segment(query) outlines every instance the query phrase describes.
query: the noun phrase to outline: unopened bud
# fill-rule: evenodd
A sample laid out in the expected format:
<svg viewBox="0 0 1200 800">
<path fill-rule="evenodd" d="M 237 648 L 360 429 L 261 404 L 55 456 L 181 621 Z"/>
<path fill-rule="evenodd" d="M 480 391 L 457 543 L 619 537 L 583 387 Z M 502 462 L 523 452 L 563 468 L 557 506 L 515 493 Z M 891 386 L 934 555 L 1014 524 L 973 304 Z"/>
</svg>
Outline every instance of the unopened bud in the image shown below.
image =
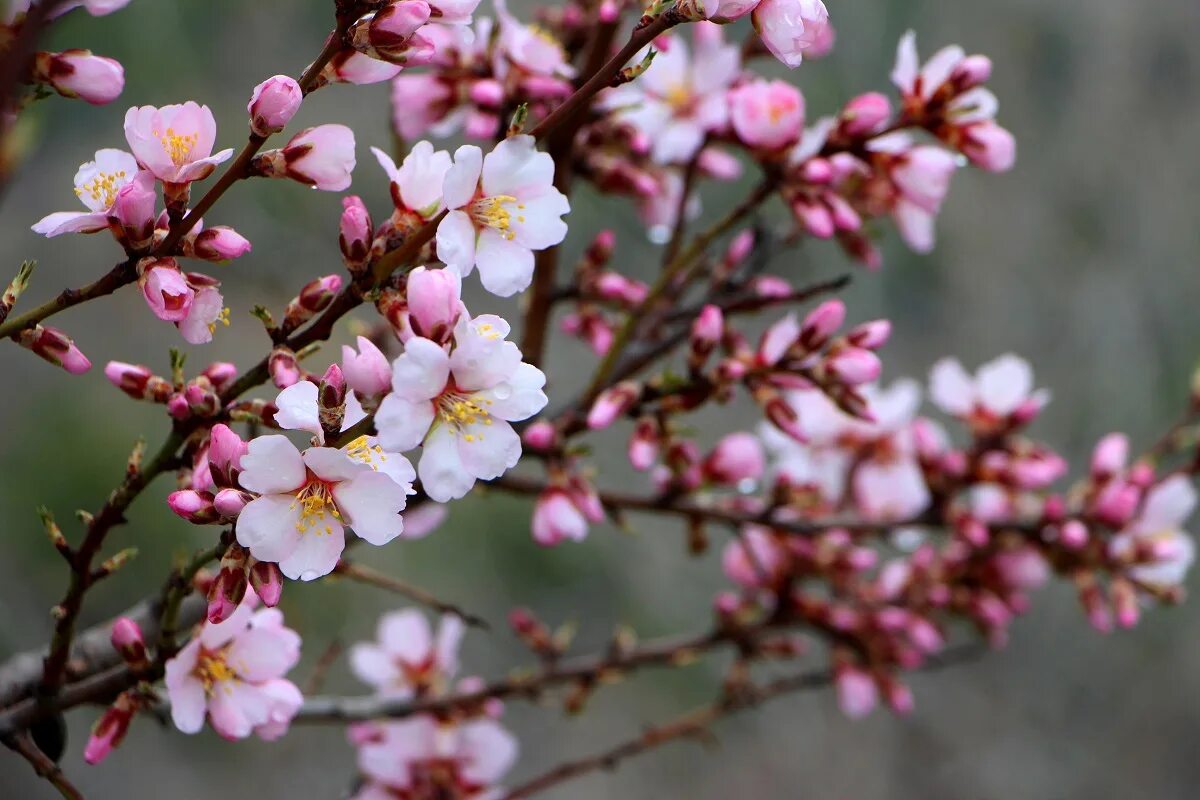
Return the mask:
<svg viewBox="0 0 1200 800">
<path fill-rule="evenodd" d="M 303 287 L 298 296 L 289 303 L 285 311 L 284 327 L 294 328 L 328 308 L 342 287 L 342 277 L 335 274 L 316 279 Z"/>
</svg>

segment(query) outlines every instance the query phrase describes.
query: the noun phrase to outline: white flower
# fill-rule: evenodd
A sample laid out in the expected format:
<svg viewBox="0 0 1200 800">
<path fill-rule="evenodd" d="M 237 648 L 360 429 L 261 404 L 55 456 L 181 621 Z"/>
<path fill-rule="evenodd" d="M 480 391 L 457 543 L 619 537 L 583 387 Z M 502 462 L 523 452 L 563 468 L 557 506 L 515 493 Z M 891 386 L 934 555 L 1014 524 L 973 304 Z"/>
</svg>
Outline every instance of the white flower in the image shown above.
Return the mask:
<svg viewBox="0 0 1200 800">
<path fill-rule="evenodd" d="M 565 237 L 568 226 L 559 218 L 571 210 L 567 198 L 553 186 L 554 163 L 549 154 L 537 152 L 532 136 L 520 135 L 501 141 L 485 159 L 480 148 L 470 145 L 461 147 L 455 153 L 454 164 L 445 175 L 443 194 L 445 206 L 451 210 L 439 226 L 436 239 L 438 257 L 465 277 L 478 265 L 482 283 L 487 290 L 504 298 L 526 289 L 531 282 L 534 266 L 533 252 L 559 244 Z"/>
<path fill-rule="evenodd" d="M 1039 409 L 1049 401 L 1049 393 L 1045 390 L 1034 391 L 1032 369 L 1024 359 L 1012 354 L 1008 354 L 983 364 L 972 377 L 956 359 L 949 358 L 938 361 L 930 372 L 930 397 L 937 406 L 947 413 L 957 417 L 990 420 L 1005 419 L 1023 407 Z"/>
<path fill-rule="evenodd" d="M 411 211 L 427 221 L 442 210 L 442 189 L 444 178 L 451 165 L 451 157 L 447 151 L 435 150 L 429 141 L 419 141 L 414 145 L 398 169 L 391 157 L 379 148 L 370 148 L 381 166 L 389 176 L 393 201 L 397 208 Z"/>
<path fill-rule="evenodd" d="M 103 149 L 96 152 L 95 160 L 81 164 L 74 178 L 75 193 L 89 211 L 83 212 L 55 212 L 45 217 L 33 226 L 33 231 L 51 238 L 64 233 L 91 233 L 109 228 L 108 213 L 114 204 L 119 190 L 132 181 L 138 172 L 138 164 L 130 153 L 117 149 Z"/>
<path fill-rule="evenodd" d="M 1195 557 L 1195 540 L 1181 527 L 1195 509 L 1197 495 L 1188 478 L 1177 474 L 1163 481 L 1148 492 L 1141 515 L 1111 541 L 1110 552 L 1116 558 L 1132 557 L 1139 544 L 1146 547 L 1153 556 L 1150 560 L 1129 568 L 1127 573 L 1134 579 L 1152 587 L 1167 588 L 1181 584 Z"/>
</svg>

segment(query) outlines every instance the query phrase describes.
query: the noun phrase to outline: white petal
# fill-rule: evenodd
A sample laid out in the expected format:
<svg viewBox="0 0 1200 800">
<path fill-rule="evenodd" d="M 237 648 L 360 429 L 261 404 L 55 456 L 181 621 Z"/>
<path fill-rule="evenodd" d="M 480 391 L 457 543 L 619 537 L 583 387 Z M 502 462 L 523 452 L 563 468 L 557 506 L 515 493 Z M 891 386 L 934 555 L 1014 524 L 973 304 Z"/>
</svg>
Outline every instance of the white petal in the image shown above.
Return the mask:
<svg viewBox="0 0 1200 800">
<path fill-rule="evenodd" d="M 443 185 L 443 198 L 446 208 L 456 209 L 468 204 L 475 194 L 483 167 L 483 154 L 479 147 L 472 145 L 463 145 L 454 153 L 454 163 L 445 174 Z"/>
<path fill-rule="evenodd" d="M 188 676 L 169 691 L 172 719 L 177 729 L 186 734 L 194 734 L 200 731 L 203 726 L 207 708 L 206 695 L 203 683 L 197 678 Z"/>
<path fill-rule="evenodd" d="M 306 480 L 306 470 L 299 451 L 285 436 L 276 434 L 254 438 L 249 444 L 247 452 L 241 459 L 242 471 L 238 479 L 242 487 L 252 492 L 267 494 L 292 492 L 303 486 Z"/>
<path fill-rule="evenodd" d="M 45 217 L 32 227 L 33 232 L 49 237 L 53 237 L 67 233 L 87 233 L 96 232 L 108 228 L 107 216 L 102 213 L 76 212 L 55 212 Z"/>
<path fill-rule="evenodd" d="M 371 471 L 369 465 L 351 458 L 342 450 L 324 447 L 314 447 L 306 450 L 303 455 L 304 464 L 321 480 L 329 482 L 347 481 L 359 475 Z"/>
<path fill-rule="evenodd" d="M 466 470 L 479 479 L 488 480 L 498 477 L 517 463 L 521 454 L 521 443 L 520 438 L 506 421 L 498 419 L 480 420 L 464 428 L 462 433 L 458 438 L 458 447 L 462 462 Z"/>
<path fill-rule="evenodd" d="M 674 120 L 653 140 L 652 159 L 659 164 L 686 163 L 693 157 L 703 144 L 705 132 L 700 126 L 688 120 Z"/>
<path fill-rule="evenodd" d="M 275 402 L 279 410 L 274 417 L 276 422 L 284 429 L 306 431 L 323 438 L 323 434 L 318 415 L 318 386 L 310 381 L 302 380 L 280 392 Z"/>
<path fill-rule="evenodd" d="M 465 496 L 475 483 L 475 477 L 467 471 L 459 454 L 457 437 L 444 426 L 439 426 L 430 434 L 424 445 L 418 467 L 418 473 L 425 493 L 436 502 L 442 503 Z"/>
<path fill-rule="evenodd" d="M 293 551 L 288 557 L 278 562 L 280 569 L 284 575 L 293 580 L 311 581 L 328 574 L 336 567 L 345 546 L 343 526 L 329 515 L 322 524 L 313 525 L 303 534 L 298 537 Z"/>
<path fill-rule="evenodd" d="M 363 539 L 374 545 L 383 545 L 400 535 L 403 529 L 403 522 L 399 512 L 403 510 L 407 502 L 406 491 L 388 476 L 374 471 L 367 471 L 334 487 L 333 494 L 344 520 Z"/>
<path fill-rule="evenodd" d="M 378 689 L 387 688 L 399 682 L 402 676 L 390 656 L 383 648 L 371 643 L 360 643 L 351 647 L 350 660 L 351 669 L 360 680 Z"/>
<path fill-rule="evenodd" d="M 429 624 L 423 613 L 413 609 L 405 609 L 387 614 L 379 620 L 377 633 L 378 639 L 383 648 L 393 657 L 410 664 L 419 664 L 428 657 L 433 643 Z"/>
<path fill-rule="evenodd" d="M 296 531 L 302 514 L 299 503 L 293 495 L 270 494 L 257 498 L 245 506 L 238 518 L 236 529 L 238 543 L 250 550 L 252 555 L 258 560 L 278 563 L 293 552 L 300 534 Z"/>
<path fill-rule="evenodd" d="M 468 276 L 474 267 L 476 259 L 476 230 L 469 216 L 464 211 L 451 211 L 440 223 L 436 233 L 437 257 L 449 266 L 458 270 L 463 277 Z"/>
<path fill-rule="evenodd" d="M 537 151 L 534 138 L 529 135 L 517 135 L 501 141 L 483 161 L 482 176 L 482 188 L 484 196 L 510 195 L 520 197 L 534 190 L 550 186 L 553 182 L 555 168 L 553 158 L 547 153 Z"/>
<path fill-rule="evenodd" d="M 268 628 L 264 627 L 247 630 L 235 638 L 228 652 L 227 660 L 230 666 L 245 680 L 256 683 L 281 677 L 294 667 L 299 658 L 300 638 L 297 633 L 287 628 Z"/>
<path fill-rule="evenodd" d="M 534 258 L 530 249 L 504 237 L 497 231 L 489 228 L 483 231 L 478 240 L 476 259 L 481 281 L 485 289 L 499 297 L 509 297 L 528 288 L 532 280 L 534 268 Z"/>
<path fill-rule="evenodd" d="M 392 394 L 384 398 L 376 414 L 375 420 L 381 445 L 388 452 L 403 452 L 418 446 L 424 439 L 435 418 L 435 410 L 432 401 L 411 402 Z"/>
<path fill-rule="evenodd" d="M 1190 480 L 1184 475 L 1176 474 L 1163 481 L 1149 491 L 1146 498 L 1144 507 L 1137 524 L 1137 529 L 1149 533 L 1154 533 L 1160 530 L 1179 527 L 1187 520 L 1194 510 L 1197 500 L 1197 493 Z"/>
<path fill-rule="evenodd" d="M 405 351 L 394 361 L 392 383 L 394 393 L 401 398 L 412 402 L 425 401 L 437 397 L 445 389 L 450 370 L 450 359 L 442 347 L 431 341 L 420 337 L 413 337 L 405 346 Z"/>
<path fill-rule="evenodd" d="M 452 677 L 458 670 L 458 650 L 465 631 L 465 626 L 462 620 L 456 615 L 451 614 L 443 617 L 439 626 L 436 644 L 437 662 L 442 672 L 448 677 Z"/>
<path fill-rule="evenodd" d="M 526 363 L 520 363 L 509 378 L 504 383 L 479 393 L 484 408 L 490 415 L 509 421 L 519 421 L 524 420 L 540 412 L 548 404 L 548 399 L 543 390 L 546 380 L 544 373 L 538 368 Z"/>
<path fill-rule="evenodd" d="M 976 381 L 978 389 L 980 403 L 996 414 L 1005 417 L 1016 410 L 1029 396 L 1033 387 L 1033 376 L 1031 366 L 1024 360 L 1010 353 L 985 364 L 978 369 Z"/>
<path fill-rule="evenodd" d="M 556 189 L 552 188 L 539 196 L 528 198 L 521 198 L 520 208 L 510 209 L 513 216 L 512 229 L 514 241 L 532 250 L 541 250 L 561 243 L 567 234 L 567 225 L 559 218 L 571 211 L 568 199 Z"/>
<path fill-rule="evenodd" d="M 964 416 L 972 411 L 975 400 L 975 389 L 973 380 L 957 359 L 945 358 L 935 363 L 930 374 L 930 399 L 942 410 L 951 415 Z"/>
<path fill-rule="evenodd" d="M 898 45 L 895 64 L 891 74 L 892 83 L 903 92 L 911 92 L 919 71 L 919 58 L 916 46 L 915 31 L 909 30 L 902 36 Z"/>
<path fill-rule="evenodd" d="M 470 722 L 463 725 L 460 732 L 459 756 L 464 759 L 463 775 L 467 780 L 485 785 L 493 783 L 503 776 L 511 767 L 516 760 L 518 747 L 515 737 L 494 721 L 485 719 Z"/>
</svg>

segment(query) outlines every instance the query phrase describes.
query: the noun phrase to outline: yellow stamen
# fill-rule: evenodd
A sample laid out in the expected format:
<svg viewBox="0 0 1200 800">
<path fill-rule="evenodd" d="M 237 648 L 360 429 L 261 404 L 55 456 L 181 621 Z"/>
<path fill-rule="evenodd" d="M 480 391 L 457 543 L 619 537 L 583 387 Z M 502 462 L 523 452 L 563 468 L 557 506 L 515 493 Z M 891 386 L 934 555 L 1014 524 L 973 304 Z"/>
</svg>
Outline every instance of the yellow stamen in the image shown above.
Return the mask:
<svg viewBox="0 0 1200 800">
<path fill-rule="evenodd" d="M 159 138 L 163 148 L 175 166 L 181 166 L 190 162 L 190 155 L 198 140 L 198 134 L 178 135 L 172 128 L 168 128 L 163 136 L 154 131 L 155 136 Z"/>
<path fill-rule="evenodd" d="M 474 221 L 481 226 L 493 228 L 501 233 L 504 238 L 511 241 L 515 235 L 511 230 L 512 214 L 504 205 L 517 203 L 517 198 L 509 195 L 498 195 L 492 197 L 482 198 L 473 202 L 470 209 L 470 213 Z M 518 209 L 523 209 L 524 205 L 517 205 Z M 519 221 L 523 222 L 524 218 L 520 216 Z"/>
<path fill-rule="evenodd" d="M 117 192 L 124 185 L 123 181 L 127 176 L 125 169 L 114 173 L 99 173 L 89 182 L 75 189 L 76 195 L 82 198 L 86 195 L 98 203 L 101 207 L 106 209 L 111 207 L 115 201 Z"/>
</svg>

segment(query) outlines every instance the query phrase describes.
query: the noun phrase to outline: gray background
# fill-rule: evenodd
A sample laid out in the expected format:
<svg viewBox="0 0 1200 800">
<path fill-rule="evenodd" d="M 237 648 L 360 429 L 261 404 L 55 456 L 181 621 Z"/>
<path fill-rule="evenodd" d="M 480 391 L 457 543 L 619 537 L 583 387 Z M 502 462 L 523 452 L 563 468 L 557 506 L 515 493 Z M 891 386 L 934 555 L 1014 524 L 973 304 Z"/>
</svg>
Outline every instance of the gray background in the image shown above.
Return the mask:
<svg viewBox="0 0 1200 800">
<path fill-rule="evenodd" d="M 935 358 L 953 352 L 971 365 L 1010 349 L 1028 355 L 1055 397 L 1038 430 L 1075 459 L 1102 433 L 1121 428 L 1145 443 L 1178 408 L 1196 352 L 1198 160 L 1200 6 L 1193 1 L 842 2 L 830 0 L 841 43 L 831 58 L 795 71 L 814 117 L 859 91 L 885 88 L 895 42 L 906 27 L 916 28 L 923 55 L 950 41 L 993 57 L 1001 118 L 1021 143 L 1017 168 L 1004 176 L 961 172 L 939 224 L 939 249 L 930 257 L 909 256 L 889 232 L 883 274 L 861 275 L 847 295 L 853 320 L 887 315 L 897 326 L 885 356 L 888 377 L 925 373 Z M 1199 772 L 1194 758 L 1199 660 L 1196 605 L 1154 613 L 1134 632 L 1102 637 L 1088 630 L 1068 588 L 1054 587 L 1038 595 L 1035 615 L 1016 624 L 1010 647 L 980 663 L 914 679 L 918 712 L 905 721 L 880 713 L 854 724 L 840 717 L 828 692 L 794 698 L 720 726 L 719 751 L 684 743 L 546 797 L 999 798 L 1191 797 Z M 30 149 L 0 212 L 0 263 L 7 274 L 25 257 L 42 262 L 28 304 L 96 276 L 121 255 L 104 237 L 40 240 L 27 227 L 46 212 L 73 207 L 71 174 L 97 147 L 124 146 L 120 121 L 127 105 L 198 100 L 214 107 L 222 146 L 241 146 L 249 88 L 271 73 L 297 73 L 319 46 L 327 25 L 327 0 L 135 2 L 104 20 L 74 14 L 54 32 L 56 47 L 87 46 L 126 63 L 129 83 L 121 101 L 100 110 L 52 98 L 31 113 Z M 128 449 L 140 433 L 155 447 L 165 427 L 160 408 L 132 405 L 106 383 L 99 369 L 109 358 L 147 363 L 166 371 L 166 346 L 182 346 L 173 330 L 151 320 L 138 294 L 127 291 L 60 317 L 98 367 L 86 377 L 71 378 L 12 346 L 1 348 L 0 519 L 0 655 L 43 643 L 66 575 L 35 522 L 35 505 L 50 505 L 73 535 L 72 509 L 97 507 L 120 475 Z M 366 552 L 368 562 L 502 620 L 502 608 L 528 604 L 552 621 L 579 620 L 580 647 L 597 646 L 616 622 L 630 622 L 646 637 L 701 628 L 712 592 L 722 584 L 715 557 L 686 561 L 677 529 L 639 518 L 634 536 L 601 526 L 581 545 L 541 551 L 528 540 L 528 506 L 498 496 L 457 504 L 450 522 L 430 540 Z M 140 719 L 123 748 L 98 769 L 82 766 L 79 754 L 95 711 L 72 714 L 72 742 L 65 766 L 88 797 L 337 797 L 351 780 L 352 751 L 337 728 L 298 728 L 281 743 L 230 745 L 209 733 L 190 739 Z M 256 244 L 251 256 L 212 271 L 225 280 L 235 322 L 193 361 L 261 352 L 267 343 L 246 311 L 256 301 L 279 308 L 302 281 L 337 269 L 338 197 L 267 182 L 237 187 L 207 221 L 234 225 Z M 677 675 L 649 674 L 598 695 L 583 720 L 514 703 L 507 719 L 525 746 L 513 781 L 567 757 L 585 754 L 709 698 L 721 672 L 699 665 Z M 204 535 L 168 515 L 163 482 L 136 506 L 111 543 L 142 548 L 137 564 L 90 596 L 87 622 L 118 611 L 156 585 L 174 557 L 199 545 Z M 306 637 L 302 680 L 329 640 L 364 638 L 393 599 L 368 588 L 329 582 L 287 588 L 284 605 Z M 365 146 L 388 143 L 385 86 L 323 90 L 302 110 L 298 124 L 349 121 L 358 133 L 360 166 L 354 188 L 383 217 L 387 189 Z M 618 266 L 638 274 L 656 262 L 630 209 L 583 193 L 576 197 L 567 262 L 599 220 L 615 221 L 623 247 Z M 473 671 L 493 676 L 521 655 L 504 631 L 469 637 L 464 661 Z M 799 282 L 842 273 L 848 266 L 834 248 L 819 245 L 779 260 L 773 269 Z M 0 753 L 0 797 L 41 798 L 54 793 L 14 757 Z M 585 351 L 560 337 L 550 362 L 552 398 L 571 395 Z M 599 462 L 616 467 L 625 431 L 614 431 Z M 471 307 L 515 314 L 515 303 L 474 296 Z M 328 689 L 361 691 L 343 674 Z"/>
</svg>

